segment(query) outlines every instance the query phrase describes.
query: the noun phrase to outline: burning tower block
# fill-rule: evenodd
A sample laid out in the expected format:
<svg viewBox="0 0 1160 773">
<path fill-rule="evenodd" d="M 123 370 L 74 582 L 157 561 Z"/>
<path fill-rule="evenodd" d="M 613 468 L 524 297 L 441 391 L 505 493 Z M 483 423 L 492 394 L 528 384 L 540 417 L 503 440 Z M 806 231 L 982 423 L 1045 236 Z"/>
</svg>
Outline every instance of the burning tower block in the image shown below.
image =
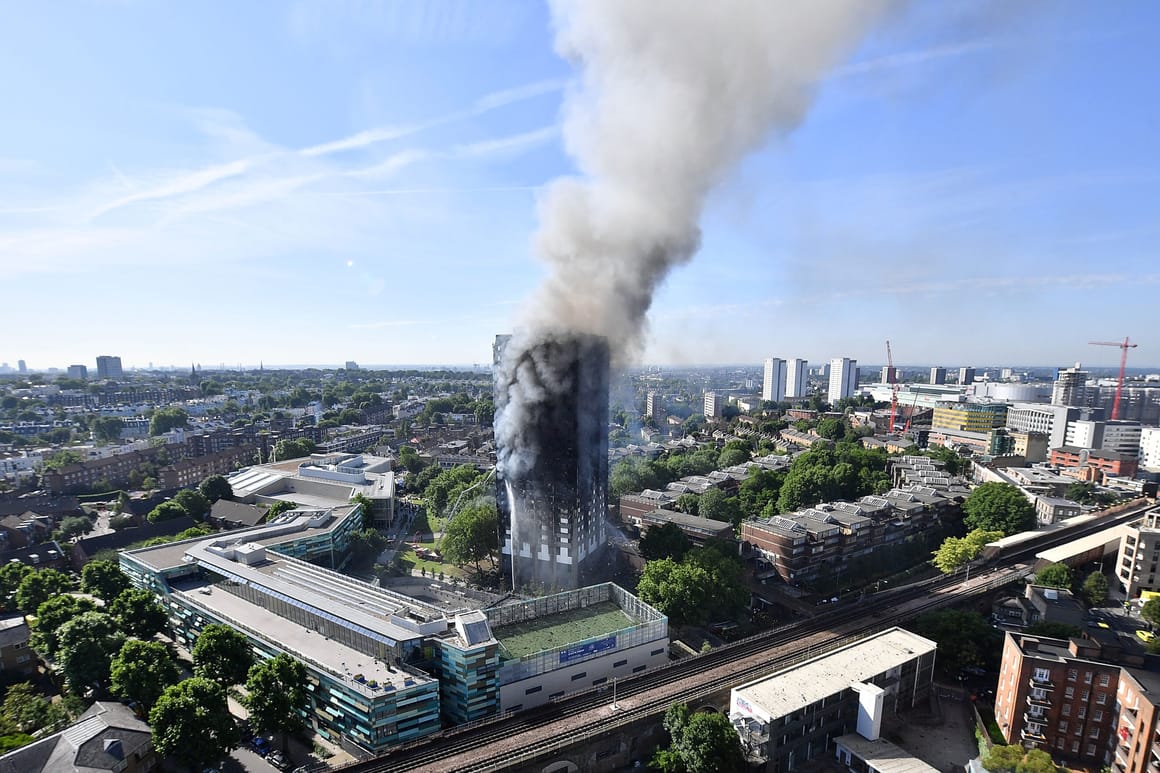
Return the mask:
<svg viewBox="0 0 1160 773">
<path fill-rule="evenodd" d="M 609 346 L 605 339 L 591 335 L 565 334 L 522 340 L 518 337 L 497 335 L 495 348 L 496 398 L 496 437 L 498 457 L 497 492 L 504 569 L 516 589 L 555 590 L 573 589 L 603 579 L 608 463 Z"/>
</svg>

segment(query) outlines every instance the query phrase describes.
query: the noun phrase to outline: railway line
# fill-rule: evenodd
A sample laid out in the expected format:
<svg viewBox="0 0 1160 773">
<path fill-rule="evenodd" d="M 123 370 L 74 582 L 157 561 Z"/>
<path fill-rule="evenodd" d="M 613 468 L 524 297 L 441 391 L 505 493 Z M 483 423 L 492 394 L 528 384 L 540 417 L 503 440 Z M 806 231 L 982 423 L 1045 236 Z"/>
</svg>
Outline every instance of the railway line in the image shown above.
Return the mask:
<svg viewBox="0 0 1160 773">
<path fill-rule="evenodd" d="M 868 596 L 857 604 L 846 603 L 806 621 L 784 625 L 694 657 L 679 660 L 616 684 L 611 690 L 606 684 L 521 713 L 502 715 L 468 725 L 455 727 L 400 747 L 374 759 L 350 763 L 340 769 L 354 773 L 421 770 L 496 771 L 507 769 L 651 716 L 658 716 L 674 702 L 698 703 L 714 693 L 841 646 L 931 610 L 949 606 L 1027 576 L 1031 571 L 1031 560 L 1037 552 L 1133 519 L 1149 505 L 1145 504 L 1079 528 L 1045 534 L 1043 538 L 1019 545 L 1009 553 L 996 557 L 996 565 L 981 568 L 968 583 L 956 575 L 933 578 Z M 553 733 L 537 732 L 552 724 Z M 617 709 L 610 708 L 615 689 Z M 567 724 L 572 732 L 560 730 Z"/>
</svg>

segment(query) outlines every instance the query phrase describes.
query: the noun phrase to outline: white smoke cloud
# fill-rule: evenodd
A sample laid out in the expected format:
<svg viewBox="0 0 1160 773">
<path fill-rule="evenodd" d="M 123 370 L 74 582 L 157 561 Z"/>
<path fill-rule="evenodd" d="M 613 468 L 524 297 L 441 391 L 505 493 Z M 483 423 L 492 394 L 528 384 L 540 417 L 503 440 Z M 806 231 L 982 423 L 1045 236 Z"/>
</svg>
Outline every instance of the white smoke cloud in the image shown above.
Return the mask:
<svg viewBox="0 0 1160 773">
<path fill-rule="evenodd" d="M 551 0 L 558 52 L 578 66 L 579 78 L 566 93 L 563 132 L 567 150 L 576 162 L 580 175 L 553 181 L 539 202 L 541 228 L 534 239 L 537 253 L 551 268 L 547 280 L 531 300 L 522 320 L 523 334 L 511 342 L 497 383 L 513 387 L 501 397 L 497 430 L 502 464 L 513 470 L 524 466 L 515 462 L 523 454 L 535 455 L 534 432 L 524 425 L 540 414 L 534 403 L 547 398 L 544 387 L 557 379 L 537 368 L 535 386 L 522 384 L 521 373 L 509 372 L 527 346 L 576 333 L 607 337 L 615 360 L 622 362 L 638 350 L 654 292 L 670 270 L 692 258 L 700 243 L 699 219 L 707 196 L 741 158 L 775 134 L 791 131 L 805 116 L 817 84 L 843 62 L 863 36 L 894 3 L 881 0 Z"/>
</svg>

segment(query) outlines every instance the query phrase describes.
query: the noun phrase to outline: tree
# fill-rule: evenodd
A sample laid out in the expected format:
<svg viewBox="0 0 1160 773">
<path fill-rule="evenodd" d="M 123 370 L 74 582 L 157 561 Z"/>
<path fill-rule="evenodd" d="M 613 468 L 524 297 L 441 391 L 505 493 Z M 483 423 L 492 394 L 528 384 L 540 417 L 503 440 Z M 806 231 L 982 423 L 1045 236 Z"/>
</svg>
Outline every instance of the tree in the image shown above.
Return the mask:
<svg viewBox="0 0 1160 773">
<path fill-rule="evenodd" d="M 17 608 L 16 593 L 23 579 L 35 571 L 29 566 L 20 562 L 9 562 L 0 567 L 0 592 L 4 610 L 9 611 Z"/>
<path fill-rule="evenodd" d="M 446 526 L 441 546 L 444 557 L 458 565 L 470 562 L 474 563 L 477 574 L 481 573 L 480 561 L 491 556 L 499 548 L 498 535 L 498 516 L 495 502 L 491 500 L 480 500 L 463 507 Z"/>
<path fill-rule="evenodd" d="M 149 714 L 154 749 L 162 756 L 173 756 L 196 771 L 219 760 L 239 743 L 239 732 L 229 711 L 224 687 L 206 678 L 193 677 L 165 689 Z"/>
<path fill-rule="evenodd" d="M 120 418 L 115 416 L 96 416 L 89 423 L 89 429 L 93 436 L 98 442 L 107 443 L 120 438 L 124 429 L 124 424 Z"/>
<path fill-rule="evenodd" d="M 1148 622 L 1154 626 L 1160 626 L 1160 598 L 1153 598 L 1146 601 L 1142 606 L 1140 612 L 1141 618 Z"/>
<path fill-rule="evenodd" d="M 653 560 L 668 558 L 679 561 L 691 550 L 692 545 L 688 537 L 675 523 L 664 523 L 659 525 L 651 526 L 639 542 L 640 554 L 647 560 Z"/>
<path fill-rule="evenodd" d="M 228 500 L 232 499 L 233 495 L 232 488 L 226 479 L 221 475 L 212 475 L 202 480 L 198 487 L 198 489 L 201 493 L 211 504 L 222 499 Z"/>
<path fill-rule="evenodd" d="M 127 634 L 142 639 L 150 639 L 168 628 L 168 615 L 164 608 L 159 604 L 153 594 L 146 590 L 135 588 L 128 588 L 116 597 L 110 605 L 110 612 Z"/>
<path fill-rule="evenodd" d="M 61 594 L 52 597 L 40 604 L 36 611 L 35 621 L 32 626 L 30 641 L 32 648 L 45 659 L 53 660 L 57 658 L 59 646 L 58 632 L 64 624 L 86 612 L 97 611 L 97 605 L 90 599 L 69 594 Z"/>
<path fill-rule="evenodd" d="M 932 564 L 945 574 L 950 574 L 979 556 L 987 544 L 1003 537 L 1002 532 L 996 531 L 985 531 L 981 529 L 975 529 L 962 538 L 948 536 L 933 554 Z"/>
<path fill-rule="evenodd" d="M 45 470 L 52 470 L 61 468 L 82 462 L 85 459 L 77 452 L 70 449 L 62 449 L 44 461 L 43 466 Z"/>
<path fill-rule="evenodd" d="M 26 614 L 33 614 L 43 602 L 54 596 L 68 592 L 71 588 L 71 580 L 66 574 L 54 569 L 45 569 L 26 575 L 18 587 L 15 594 L 17 607 Z"/>
<path fill-rule="evenodd" d="M 727 496 L 722 490 L 715 488 L 710 488 L 698 497 L 698 515 L 703 518 L 727 523 L 738 524 L 742 517 L 741 509 L 736 498 Z"/>
<path fill-rule="evenodd" d="M 189 417 L 187 412 L 179 408 L 173 407 L 168 407 L 155 410 L 151 418 L 149 432 L 150 436 L 156 436 L 161 435 L 173 429 L 187 427 Z"/>
<path fill-rule="evenodd" d="M 279 500 L 269 507 L 266 514 L 266 521 L 270 522 L 283 513 L 297 509 L 299 505 L 293 501 L 285 500 Z"/>
<path fill-rule="evenodd" d="M 63 519 L 53 535 L 53 537 L 59 541 L 67 541 L 87 533 L 92 530 L 93 526 L 92 522 L 88 518 L 81 516 L 71 516 Z"/>
<path fill-rule="evenodd" d="M 1035 577 L 1035 584 L 1043 586 L 1058 588 L 1070 588 L 1073 579 L 1071 568 L 1065 564 L 1061 563 L 1053 563 L 1037 571 Z"/>
<path fill-rule="evenodd" d="M 128 639 L 112 660 L 110 666 L 110 685 L 113 692 L 121 697 L 136 701 L 149 708 L 155 704 L 166 689 L 180 680 L 180 672 L 167 647 L 163 643 Z"/>
<path fill-rule="evenodd" d="M 968 666 L 984 667 L 997 658 L 1001 647 L 996 632 L 982 615 L 976 612 L 950 609 L 925 613 L 916 620 L 916 632 L 938 643 L 939 660 L 952 670 Z"/>
<path fill-rule="evenodd" d="M 699 499 L 698 495 L 691 493 L 684 493 L 678 497 L 676 503 L 678 510 L 687 514 L 694 515 L 698 515 L 699 503 Z"/>
<path fill-rule="evenodd" d="M 1024 747 L 1016 745 L 1001 745 L 997 744 L 984 756 L 981 762 L 986 769 L 992 773 L 1015 773 L 1026 752 Z"/>
<path fill-rule="evenodd" d="M 670 749 L 658 753 L 653 759 L 652 766 L 668 771 L 684 771 L 688 773 L 731 773 L 748 769 L 738 736 L 727 716 L 713 712 L 690 713 L 685 704 L 675 704 L 666 711 L 664 725 L 671 738 Z"/>
<path fill-rule="evenodd" d="M 1068 639 L 1081 636 L 1083 632 L 1080 627 L 1057 622 L 1041 621 L 1029 627 L 1026 632 L 1031 635 L 1059 639 Z"/>
<path fill-rule="evenodd" d="M 361 493 L 357 493 L 350 500 L 351 504 L 357 504 L 361 510 L 363 530 L 372 530 L 375 528 L 374 509 L 374 504 L 372 500 Z"/>
<path fill-rule="evenodd" d="M 245 684 L 247 692 L 245 704 L 256 730 L 282 734 L 284 751 L 286 746 L 286 735 L 299 732 L 305 727 L 300 714 L 308 709 L 307 671 L 303 663 L 285 654 L 280 654 L 272 659 L 257 663 L 249 671 Z"/>
<path fill-rule="evenodd" d="M 200 521 L 204 520 L 209 511 L 211 504 L 210 500 L 197 489 L 183 489 L 175 494 L 172 501 L 180 505 L 187 514 Z"/>
<path fill-rule="evenodd" d="M 29 681 L 10 685 L 0 708 L 0 716 L 11 728 L 20 733 L 30 733 L 62 723 L 68 719 L 68 712 L 60 705 L 54 704 L 36 691 Z"/>
<path fill-rule="evenodd" d="M 969 528 L 1001 531 L 1007 536 L 1034 528 L 1036 521 L 1035 511 L 1032 505 L 1018 488 L 1011 484 L 996 482 L 986 482 L 974 489 L 962 505 L 965 514 L 964 522 Z"/>
<path fill-rule="evenodd" d="M 72 692 L 81 696 L 87 686 L 103 683 L 108 679 L 111 658 L 119 651 L 125 639 L 111 616 L 100 612 L 90 611 L 82 614 L 62 626 L 58 633 L 59 648 L 57 662 L 68 681 Z"/>
<path fill-rule="evenodd" d="M 725 447 L 720 454 L 718 464 L 722 468 L 743 464 L 750 460 L 751 454 L 748 450 L 738 448 L 731 448 Z"/>
<path fill-rule="evenodd" d="M 292 440 L 281 440 L 276 443 L 273 450 L 273 456 L 277 461 L 281 461 L 308 456 L 313 453 L 316 449 L 315 443 L 307 438 L 301 438 Z"/>
<path fill-rule="evenodd" d="M 1088 575 L 1084 582 L 1082 592 L 1084 597 L 1088 602 L 1090 606 L 1097 607 L 1102 605 L 1107 597 L 1109 586 L 1107 578 L 1103 573 L 1097 570 Z"/>
<path fill-rule="evenodd" d="M 206 678 L 226 686 L 243 683 L 253 662 L 253 652 L 249 643 L 243 635 L 229 626 L 218 624 L 208 624 L 198 637 L 191 654 L 194 662 L 194 671 L 197 676 Z"/>
<path fill-rule="evenodd" d="M 172 499 L 159 504 L 150 511 L 145 518 L 151 523 L 156 523 L 168 520 L 187 517 L 189 514 L 182 505 Z"/>
<path fill-rule="evenodd" d="M 1023 759 L 1016 768 L 1016 773 L 1055 773 L 1058 769 L 1051 756 L 1047 751 L 1040 749 L 1031 749 L 1026 752 Z"/>
<path fill-rule="evenodd" d="M 351 533 L 349 539 L 349 548 L 353 562 L 359 566 L 365 566 L 370 564 L 380 555 L 387 544 L 387 538 L 375 529 L 363 529 Z"/>
<path fill-rule="evenodd" d="M 817 432 L 820 437 L 836 441 L 841 440 L 846 436 L 846 425 L 842 420 L 835 418 L 827 418 L 822 420 L 818 423 Z"/>
<path fill-rule="evenodd" d="M 124 591 L 131 587 L 131 582 L 129 578 L 120 568 L 118 563 L 108 560 L 95 560 L 88 563 L 83 567 L 81 577 L 81 591 L 97 596 L 108 604 Z"/>
<path fill-rule="evenodd" d="M 702 568 L 669 559 L 660 559 L 647 562 L 637 585 L 637 595 L 645 602 L 655 607 L 669 618 L 672 624 L 703 623 L 707 616 L 703 608 L 710 580 L 708 573 Z"/>
</svg>

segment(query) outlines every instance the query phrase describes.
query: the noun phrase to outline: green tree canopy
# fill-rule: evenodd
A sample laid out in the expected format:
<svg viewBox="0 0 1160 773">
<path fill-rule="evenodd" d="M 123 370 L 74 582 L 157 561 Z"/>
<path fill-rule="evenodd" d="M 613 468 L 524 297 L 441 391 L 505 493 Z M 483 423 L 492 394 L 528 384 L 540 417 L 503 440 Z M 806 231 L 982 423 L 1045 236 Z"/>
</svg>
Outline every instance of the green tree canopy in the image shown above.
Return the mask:
<svg viewBox="0 0 1160 773">
<path fill-rule="evenodd" d="M 698 499 L 697 513 L 701 517 L 712 520 L 730 523 L 735 526 L 739 524 L 743 515 L 737 498 L 727 496 L 722 490 L 715 488 L 709 488 Z"/>
<path fill-rule="evenodd" d="M 71 590 L 71 581 L 68 575 L 54 569 L 44 569 L 26 575 L 20 582 L 15 595 L 17 607 L 26 614 L 33 614 L 42 603 L 53 596 L 62 594 Z"/>
<path fill-rule="evenodd" d="M 996 660 L 1001 647 L 1000 640 L 997 633 L 983 616 L 976 612 L 950 609 L 925 613 L 916 620 L 916 632 L 937 642 L 940 661 L 952 670 L 967 666 L 986 667 Z"/>
<path fill-rule="evenodd" d="M 223 499 L 228 500 L 232 499 L 233 495 L 232 489 L 226 478 L 221 475 L 212 475 L 202 480 L 198 487 L 198 489 L 201 493 L 211 504 Z"/>
<path fill-rule="evenodd" d="M 152 593 L 143 589 L 128 588 L 116 597 L 110 605 L 110 611 L 125 633 L 140 639 L 150 639 L 168 628 L 168 615 Z"/>
<path fill-rule="evenodd" d="M 349 548 L 352 560 L 356 566 L 367 566 L 376 559 L 387 545 L 387 538 L 374 528 L 357 530 L 351 533 L 349 540 Z"/>
<path fill-rule="evenodd" d="M 980 529 L 975 529 L 962 538 L 954 537 L 947 537 L 934 553 L 933 565 L 945 574 L 950 574 L 979 556 L 986 545 L 991 542 L 1002 538 L 1003 534 L 999 531 L 987 531 Z"/>
<path fill-rule="evenodd" d="M 1146 601 L 1142 606 L 1140 612 L 1141 618 L 1148 622 L 1154 626 L 1160 626 L 1160 598 L 1153 598 Z"/>
<path fill-rule="evenodd" d="M 19 733 L 31 733 L 63 723 L 70 717 L 62 705 L 55 704 L 39 693 L 30 682 L 12 684 L 7 691 L 0 709 L 0 715 L 6 724 Z"/>
<path fill-rule="evenodd" d="M 689 551 L 680 562 L 665 558 L 647 562 L 638 584 L 637 591 L 641 598 L 668 616 L 674 624 L 704 624 L 711 617 L 719 618 L 734 614 L 748 602 L 748 592 L 743 581 L 743 571 L 736 557 L 723 554 L 715 548 L 707 547 Z"/>
<path fill-rule="evenodd" d="M 490 499 L 479 499 L 461 508 L 451 521 L 446 525 L 441 547 L 444 557 L 457 565 L 462 565 L 469 562 L 474 563 L 477 573 L 481 573 L 480 562 L 489 557 L 499 548 L 498 531 L 498 515 L 495 501 Z"/>
<path fill-rule="evenodd" d="M 1001 531 L 1007 536 L 1034 528 L 1036 521 L 1034 507 L 1017 487 L 1011 484 L 996 482 L 986 482 L 974 489 L 963 503 L 964 523 L 972 529 L 984 529 L 990 531 Z"/>
<path fill-rule="evenodd" d="M 204 520 L 209 511 L 211 504 L 210 500 L 196 488 L 181 490 L 174 495 L 173 501 L 180 505 L 186 513 L 198 520 Z"/>
<path fill-rule="evenodd" d="M 149 522 L 154 523 L 185 517 L 190 515 L 181 504 L 173 500 L 169 500 L 159 504 L 150 511 L 146 517 Z"/>
<path fill-rule="evenodd" d="M 267 522 L 271 521 L 279 515 L 283 513 L 297 509 L 299 505 L 293 501 L 287 500 L 279 500 L 269 507 L 267 511 L 266 518 Z"/>
<path fill-rule="evenodd" d="M 96 416 L 89 421 L 89 429 L 98 442 L 107 443 L 120 438 L 125 426 L 121 419 L 115 416 Z"/>
<path fill-rule="evenodd" d="M 93 529 L 93 523 L 87 517 L 79 516 L 71 516 L 63 519 L 54 533 L 53 538 L 62 541 L 68 541 L 81 536 L 87 533 Z"/>
<path fill-rule="evenodd" d="M 150 436 L 156 436 L 161 435 L 173 429 L 187 427 L 189 418 L 188 413 L 182 409 L 174 407 L 159 408 L 152 414 L 149 431 Z"/>
<path fill-rule="evenodd" d="M 1101 606 L 1107 598 L 1109 588 L 1109 584 L 1106 576 L 1101 572 L 1097 570 L 1088 575 L 1084 582 L 1082 593 L 1084 597 L 1091 606 L 1096 607 Z"/>
<path fill-rule="evenodd" d="M 267 732 L 282 734 L 284 750 L 287 734 L 299 733 L 305 727 L 300 713 L 307 710 L 309 702 L 307 689 L 307 671 L 303 663 L 285 654 L 280 654 L 272 659 L 256 663 L 249 671 L 245 684 L 247 693 L 245 704 L 255 728 Z"/>
<path fill-rule="evenodd" d="M 316 444 L 307 438 L 301 438 L 292 440 L 281 440 L 276 443 L 273 450 L 274 458 L 278 461 L 282 461 L 309 456 L 316 450 Z"/>
<path fill-rule="evenodd" d="M 1026 752 L 1024 747 L 1016 745 L 1002 745 L 996 744 L 981 760 L 984 767 L 991 773 L 1015 773 Z"/>
<path fill-rule="evenodd" d="M 668 558 L 679 561 L 692 549 L 692 544 L 687 536 L 675 523 L 664 523 L 659 525 L 651 526 L 638 542 L 641 555 L 647 560 L 654 560 Z"/>
<path fill-rule="evenodd" d="M 164 690 L 180 681 L 180 672 L 167 647 L 163 643 L 128 639 L 112 659 L 110 666 L 110 685 L 113 692 L 124 698 L 137 701 L 147 708 L 152 707 L 157 702 Z"/>
<path fill-rule="evenodd" d="M 1071 568 L 1067 565 L 1062 563 L 1053 563 L 1037 571 L 1035 575 L 1035 584 L 1043 586 L 1066 589 L 1070 588 L 1073 580 Z"/>
<path fill-rule="evenodd" d="M 350 500 L 351 504 L 357 504 L 361 511 L 363 528 L 367 530 L 373 530 L 375 526 L 374 512 L 375 508 L 374 503 L 371 499 L 360 493 L 356 493 Z"/>
<path fill-rule="evenodd" d="M 88 563 L 83 567 L 81 575 L 81 590 L 101 598 L 106 603 L 110 602 L 132 585 L 129 578 L 120 568 L 119 563 L 109 560 L 95 560 Z"/>
<path fill-rule="evenodd" d="M 10 562 L 0 566 L 0 599 L 6 612 L 17 609 L 16 592 L 24 578 L 36 571 L 22 562 Z"/>
<path fill-rule="evenodd" d="M 172 756 L 184 763 L 192 770 L 199 770 L 218 761 L 239 743 L 239 734 L 228 707 L 225 688 L 213 681 L 202 677 L 194 677 L 167 688 L 149 713 L 149 723 L 152 727 L 154 748 L 161 756 Z"/>
<path fill-rule="evenodd" d="M 58 632 L 59 645 L 57 662 L 68 681 L 71 689 L 75 694 L 82 695 L 86 686 L 103 683 L 108 679 L 111 658 L 120 650 L 125 638 L 111 616 L 100 612 L 90 611 L 82 614 L 62 626 Z"/>
<path fill-rule="evenodd" d="M 97 611 L 97 606 L 91 599 L 75 596 L 66 593 L 53 596 L 41 604 L 36 611 L 36 617 L 32 627 L 30 643 L 33 649 L 45 659 L 53 660 L 57 658 L 59 646 L 58 633 L 64 624 L 86 612 Z"/>
<path fill-rule="evenodd" d="M 671 741 L 669 749 L 660 751 L 655 755 L 651 766 L 672 773 L 739 773 L 748 769 L 738 736 L 727 716 L 713 712 L 690 713 L 685 704 L 673 704 L 665 714 L 664 727 L 669 733 Z"/>
<path fill-rule="evenodd" d="M 249 643 L 243 635 L 229 626 L 218 624 L 209 624 L 203 629 L 194 646 L 192 653 L 195 674 L 226 686 L 243 683 L 253 662 L 253 651 Z"/>
</svg>

